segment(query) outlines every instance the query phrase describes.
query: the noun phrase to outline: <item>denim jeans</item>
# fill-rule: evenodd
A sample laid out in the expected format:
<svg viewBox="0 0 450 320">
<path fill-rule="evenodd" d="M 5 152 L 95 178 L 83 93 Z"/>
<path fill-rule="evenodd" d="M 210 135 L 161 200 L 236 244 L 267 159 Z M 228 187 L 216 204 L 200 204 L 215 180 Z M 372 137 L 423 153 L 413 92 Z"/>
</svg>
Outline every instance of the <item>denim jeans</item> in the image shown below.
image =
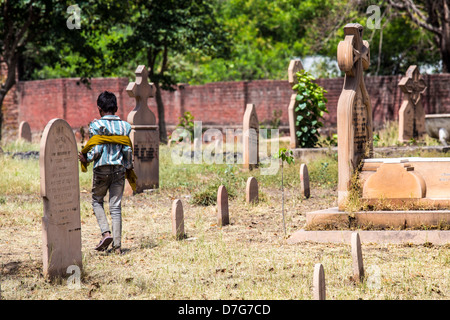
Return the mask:
<svg viewBox="0 0 450 320">
<path fill-rule="evenodd" d="M 102 233 L 107 232 L 111 232 L 104 209 L 104 199 L 109 189 L 109 209 L 111 217 L 113 242 L 113 247 L 120 247 L 121 245 L 122 222 L 121 209 L 121 202 L 123 194 L 125 182 L 125 167 L 118 165 L 107 165 L 94 168 L 93 173 L 92 204 L 94 213 Z"/>
</svg>

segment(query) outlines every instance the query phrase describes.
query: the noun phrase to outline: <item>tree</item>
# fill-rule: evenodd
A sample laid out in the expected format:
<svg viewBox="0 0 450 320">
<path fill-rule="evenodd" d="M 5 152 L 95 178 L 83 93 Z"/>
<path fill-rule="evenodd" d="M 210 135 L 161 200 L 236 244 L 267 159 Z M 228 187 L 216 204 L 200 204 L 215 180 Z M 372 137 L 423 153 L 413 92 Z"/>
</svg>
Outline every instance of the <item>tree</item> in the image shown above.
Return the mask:
<svg viewBox="0 0 450 320">
<path fill-rule="evenodd" d="M 219 53 L 221 49 L 225 48 L 225 38 L 215 18 L 212 1 L 204 0 L 188 0 L 184 1 L 172 0 L 154 0 L 150 1 L 136 0 L 130 2 L 129 10 L 122 14 L 123 18 L 120 23 L 131 28 L 130 35 L 110 45 L 120 54 L 122 59 L 131 58 L 141 55 L 146 59 L 146 65 L 149 69 L 149 78 L 156 88 L 155 98 L 157 107 L 161 142 L 167 143 L 167 134 L 165 122 L 164 105 L 161 94 L 162 90 L 174 90 L 173 85 L 177 83 L 178 78 L 173 66 L 173 57 L 181 54 L 186 55 L 193 53 L 208 55 Z"/>
<path fill-rule="evenodd" d="M 79 59 L 72 67 L 77 75 L 86 83 L 86 79 L 90 78 L 95 71 L 103 67 L 103 55 L 96 44 L 96 40 L 110 26 L 107 17 L 107 8 L 114 2 L 110 0 L 93 1 L 89 0 L 78 0 L 77 4 L 82 10 L 79 16 L 80 28 L 73 26 L 68 8 L 73 5 L 73 1 L 43 0 L 5 0 L 0 2 L 0 52 L 1 62 L 6 64 L 8 72 L 0 87 L 0 106 L 9 90 L 16 84 L 16 70 L 19 69 L 19 74 L 28 74 L 35 66 L 40 67 L 47 64 L 53 66 L 59 63 L 63 65 L 68 63 L 63 57 L 69 53 L 78 55 Z M 107 22 L 100 24 L 92 24 L 86 26 L 87 21 L 92 21 L 97 18 Z M 3 109 L 0 113 L 0 141 L 2 137 Z"/>
<path fill-rule="evenodd" d="M 447 73 L 450 72 L 450 0 L 388 0 L 390 5 L 394 8 L 403 12 L 406 12 L 413 22 L 424 29 L 430 31 L 435 35 L 434 39 L 440 51 L 443 65 L 443 71 Z"/>
<path fill-rule="evenodd" d="M 284 162 L 287 162 L 290 166 L 294 161 L 293 152 L 292 150 L 288 150 L 285 148 L 280 148 L 278 152 L 278 154 L 274 155 L 276 159 L 277 158 L 281 160 L 282 168 L 281 182 L 282 194 L 282 209 L 283 227 L 285 238 L 286 236 L 286 226 L 285 222 L 284 205 L 284 172 L 283 174 L 284 168 Z"/>
</svg>

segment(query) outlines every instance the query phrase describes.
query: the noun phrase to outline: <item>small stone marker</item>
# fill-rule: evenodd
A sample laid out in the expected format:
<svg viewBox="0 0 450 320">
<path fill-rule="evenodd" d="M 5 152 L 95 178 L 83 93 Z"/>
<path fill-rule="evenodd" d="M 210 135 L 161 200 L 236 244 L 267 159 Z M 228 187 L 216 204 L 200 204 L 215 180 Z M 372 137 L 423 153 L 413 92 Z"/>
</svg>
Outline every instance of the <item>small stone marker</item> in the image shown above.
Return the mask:
<svg viewBox="0 0 450 320">
<path fill-rule="evenodd" d="M 257 166 L 259 162 L 259 124 L 254 104 L 247 104 L 246 109 L 243 120 L 243 168 L 251 170 Z"/>
<path fill-rule="evenodd" d="M 404 142 L 408 141 L 413 138 L 420 139 L 426 131 L 425 122 L 425 112 L 422 103 L 422 96 L 427 88 L 425 82 L 421 76 L 419 69 L 416 65 L 412 65 L 408 69 L 405 76 L 401 80 L 398 85 L 404 94 L 403 101 L 399 111 L 399 141 Z"/>
<path fill-rule="evenodd" d="M 26 141 L 30 142 L 32 141 L 32 137 L 31 130 L 29 123 L 25 121 L 22 121 L 19 126 L 18 138 L 19 140 L 22 139 Z"/>
<path fill-rule="evenodd" d="M 253 177 L 249 177 L 247 181 L 246 188 L 246 202 L 249 203 L 254 203 L 258 202 L 258 184 L 257 180 Z"/>
<path fill-rule="evenodd" d="M 183 239 L 185 235 L 184 224 L 184 215 L 183 208 L 181 200 L 177 199 L 173 201 L 172 210 L 172 234 L 177 238 L 175 239 L 179 240 Z"/>
<path fill-rule="evenodd" d="M 136 192 L 140 193 L 147 189 L 159 188 L 159 130 L 155 116 L 152 111 L 148 108 L 147 103 L 148 98 L 154 96 L 155 90 L 153 83 L 148 83 L 148 69 L 143 65 L 139 65 L 135 72 L 137 81 L 128 83 L 126 90 L 129 96 L 135 98 L 136 102 L 135 108 L 128 114 L 127 120 L 131 125 L 132 129 L 130 135 L 133 146 L 133 158 L 134 170 L 138 178 L 136 185 Z"/>
<path fill-rule="evenodd" d="M 53 119 L 45 126 L 40 145 L 40 192 L 43 199 L 44 214 L 42 220 L 43 262 L 43 269 L 44 275 L 52 278 L 66 275 L 67 268 L 72 265 L 82 266 L 80 206 L 79 173 L 76 140 L 72 129 L 66 121 L 61 119 Z"/>
<path fill-rule="evenodd" d="M 314 268 L 313 283 L 313 299 L 316 300 L 325 300 L 326 298 L 325 278 L 324 271 L 322 264 L 318 263 L 316 263 Z"/>
<path fill-rule="evenodd" d="M 357 232 L 353 232 L 351 236 L 351 248 L 352 252 L 353 270 L 353 277 L 356 282 L 362 282 L 364 277 L 364 269 L 363 262 L 361 245 L 359 233 Z"/>
<path fill-rule="evenodd" d="M 298 141 L 296 133 L 298 128 L 296 125 L 296 114 L 295 110 L 298 106 L 298 102 L 296 99 L 297 93 L 293 93 L 291 96 L 290 103 L 288 109 L 289 122 L 290 138 L 290 148 L 293 149 L 298 147 Z M 291 60 L 289 65 L 288 72 L 288 79 L 291 89 L 298 81 L 296 73 L 303 70 L 303 65 L 299 59 L 294 59 L 296 60 Z"/>
<path fill-rule="evenodd" d="M 344 28 L 345 40 L 340 42 L 338 46 L 337 57 L 339 68 L 345 72 L 344 86 L 338 101 L 337 112 L 338 156 L 338 169 L 339 173 L 338 192 L 338 204 L 339 210 L 344 210 L 348 196 L 350 183 L 352 175 L 359 167 L 362 159 L 372 156 L 373 150 L 373 135 L 372 112 L 371 102 L 364 83 L 363 71 L 368 69 L 370 62 L 370 51 L 368 42 L 362 40 L 363 28 L 360 24 L 347 24 Z"/>
<path fill-rule="evenodd" d="M 306 164 L 302 163 L 300 167 L 300 175 L 301 187 L 301 191 L 302 195 L 306 198 L 309 198 L 310 196 L 310 185 L 308 169 Z"/>
<path fill-rule="evenodd" d="M 228 194 L 227 190 L 225 186 L 221 185 L 218 190 L 217 198 L 218 214 L 217 219 L 218 217 L 218 225 L 220 226 L 224 226 L 229 224 L 229 213 L 228 198 Z"/>
</svg>

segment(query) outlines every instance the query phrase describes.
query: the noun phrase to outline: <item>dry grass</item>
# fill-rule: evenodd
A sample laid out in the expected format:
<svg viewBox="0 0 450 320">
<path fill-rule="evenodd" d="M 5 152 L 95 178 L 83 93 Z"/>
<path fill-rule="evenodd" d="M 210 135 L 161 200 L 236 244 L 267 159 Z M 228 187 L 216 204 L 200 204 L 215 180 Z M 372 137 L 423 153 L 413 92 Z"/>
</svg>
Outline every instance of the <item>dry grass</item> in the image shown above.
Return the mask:
<svg viewBox="0 0 450 320">
<path fill-rule="evenodd" d="M 368 280 L 360 284 L 353 283 L 350 246 L 342 244 L 321 244 L 307 243 L 288 246 L 283 236 L 279 177 L 259 177 L 260 189 L 264 196 L 263 201 L 255 205 L 246 204 L 243 200 L 243 182 L 250 173 L 237 171 L 228 179 L 238 195 L 230 202 L 230 225 L 221 228 L 217 226 L 215 206 L 200 206 L 189 203 L 192 196 L 204 183 L 211 183 L 226 170 L 226 166 L 218 167 L 202 165 L 169 168 L 164 148 L 161 152 L 161 173 L 161 189 L 154 192 L 125 197 L 123 208 L 123 256 L 93 251 L 99 239 L 99 229 L 90 204 L 90 173 L 80 175 L 83 267 L 80 289 L 70 288 L 65 279 L 55 282 L 48 281 L 42 276 L 41 233 L 42 202 L 39 195 L 39 174 L 37 161 L 19 161 L 2 158 L 0 189 L 0 274 L 1 298 L 6 299 L 206 299 L 283 299 L 312 299 L 312 278 L 315 263 L 322 263 L 325 270 L 327 299 L 449 299 L 450 254 L 448 246 L 419 245 L 389 245 L 363 244 L 362 249 Z M 299 195 L 298 171 L 300 162 L 285 170 L 285 206 L 287 233 L 291 234 L 304 226 L 306 212 L 336 206 L 336 192 L 333 177 L 329 183 L 313 183 L 312 196 L 306 200 Z M 175 240 L 171 234 L 170 209 L 174 198 L 183 200 L 187 238 L 181 241 Z M 311 168 L 325 169 L 322 158 L 318 164 L 311 164 Z M 370 285 L 373 278 L 380 281 L 378 286 Z M 321 177 L 314 169 L 311 175 Z M 329 167 L 333 165 L 333 159 L 328 159 Z"/>
</svg>

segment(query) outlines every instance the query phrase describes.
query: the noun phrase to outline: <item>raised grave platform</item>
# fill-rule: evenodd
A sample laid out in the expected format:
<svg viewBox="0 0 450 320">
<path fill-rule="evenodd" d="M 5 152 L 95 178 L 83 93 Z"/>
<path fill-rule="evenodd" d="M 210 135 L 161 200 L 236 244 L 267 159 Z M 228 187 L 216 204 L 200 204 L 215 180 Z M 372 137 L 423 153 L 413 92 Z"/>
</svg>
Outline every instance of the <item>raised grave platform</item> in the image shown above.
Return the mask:
<svg viewBox="0 0 450 320">
<path fill-rule="evenodd" d="M 306 213 L 306 229 L 319 229 L 359 227 L 384 228 L 419 228 L 425 226 L 429 227 L 447 225 L 450 220 L 450 210 L 425 210 L 403 211 L 370 211 L 348 212 L 339 211 L 337 207 Z"/>
<path fill-rule="evenodd" d="M 415 244 L 417 245 L 430 243 L 434 245 L 446 245 L 450 244 L 450 231 L 432 230 L 414 230 L 392 231 L 364 231 L 358 230 L 361 243 L 396 244 Z M 305 242 L 326 243 L 337 243 L 350 244 L 351 240 L 351 234 L 355 231 L 349 230 L 317 231 L 307 231 L 301 230 L 292 234 L 292 235 L 287 241 L 288 244 L 296 244 Z"/>
</svg>

